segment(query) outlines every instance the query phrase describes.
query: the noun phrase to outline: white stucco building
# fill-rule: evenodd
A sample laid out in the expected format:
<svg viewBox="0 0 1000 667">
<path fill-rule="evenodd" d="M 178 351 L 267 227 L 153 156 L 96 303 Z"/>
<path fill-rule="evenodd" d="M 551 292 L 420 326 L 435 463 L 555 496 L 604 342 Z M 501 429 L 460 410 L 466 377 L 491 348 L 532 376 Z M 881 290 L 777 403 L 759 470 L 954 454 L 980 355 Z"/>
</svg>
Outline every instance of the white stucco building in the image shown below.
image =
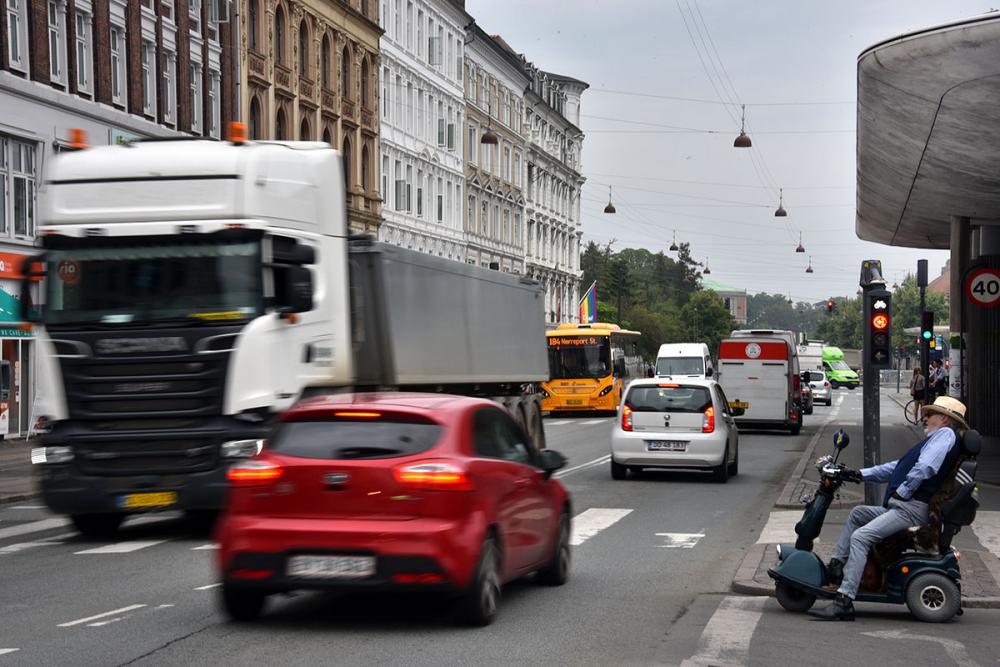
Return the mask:
<svg viewBox="0 0 1000 667">
<path fill-rule="evenodd" d="M 379 240 L 459 261 L 465 261 L 463 221 L 464 198 L 463 147 L 464 108 L 463 87 L 464 35 L 472 18 L 464 11 L 464 0 L 381 0 L 380 20 L 384 33 L 381 39 L 380 88 L 381 189 L 383 221 L 379 233 Z"/>
<path fill-rule="evenodd" d="M 545 287 L 545 310 L 548 325 L 577 321 L 582 272 L 580 268 L 580 240 L 582 235 L 580 193 L 585 180 L 581 174 L 581 151 L 584 136 L 579 126 L 581 96 L 588 84 L 572 78 L 542 71 L 524 59 L 524 67 L 531 83 L 525 94 L 525 121 L 527 133 L 527 225 L 526 270 L 529 276 L 541 281 Z"/>
</svg>

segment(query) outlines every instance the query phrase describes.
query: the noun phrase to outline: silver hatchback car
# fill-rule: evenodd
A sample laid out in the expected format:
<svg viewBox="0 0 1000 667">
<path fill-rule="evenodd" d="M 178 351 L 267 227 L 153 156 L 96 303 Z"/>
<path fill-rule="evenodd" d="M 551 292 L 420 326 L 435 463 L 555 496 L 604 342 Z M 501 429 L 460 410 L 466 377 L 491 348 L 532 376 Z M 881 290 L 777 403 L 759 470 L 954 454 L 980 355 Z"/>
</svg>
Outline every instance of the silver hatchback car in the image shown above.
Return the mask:
<svg viewBox="0 0 1000 667">
<path fill-rule="evenodd" d="M 806 370 L 801 373 L 802 376 L 801 381 L 808 384 L 812 390 L 815 403 L 823 403 L 828 406 L 832 405 L 832 391 L 831 384 L 826 376 L 825 372 L 821 370 Z"/>
<path fill-rule="evenodd" d="M 637 472 L 644 468 L 687 468 L 711 470 L 716 481 L 724 483 L 738 472 L 739 451 L 738 431 L 734 418 L 743 412 L 741 408 L 730 408 L 722 388 L 716 381 L 709 379 L 659 377 L 633 381 L 628 387 L 619 406 L 616 424 L 612 432 L 611 451 L 611 473 L 614 480 L 624 479 L 628 471 Z"/>
</svg>

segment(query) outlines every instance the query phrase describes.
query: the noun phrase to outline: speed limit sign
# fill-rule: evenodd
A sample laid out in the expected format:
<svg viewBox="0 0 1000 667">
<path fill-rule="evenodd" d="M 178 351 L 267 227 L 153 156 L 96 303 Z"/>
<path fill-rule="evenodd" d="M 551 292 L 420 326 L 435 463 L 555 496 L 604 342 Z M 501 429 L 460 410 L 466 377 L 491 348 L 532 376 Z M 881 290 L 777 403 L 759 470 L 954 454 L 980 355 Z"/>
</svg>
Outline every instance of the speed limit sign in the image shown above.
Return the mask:
<svg viewBox="0 0 1000 667">
<path fill-rule="evenodd" d="M 983 307 L 992 307 L 1000 305 L 1000 271 L 990 268 L 981 268 L 972 272 L 967 279 L 965 288 L 966 295 L 973 304 Z"/>
</svg>

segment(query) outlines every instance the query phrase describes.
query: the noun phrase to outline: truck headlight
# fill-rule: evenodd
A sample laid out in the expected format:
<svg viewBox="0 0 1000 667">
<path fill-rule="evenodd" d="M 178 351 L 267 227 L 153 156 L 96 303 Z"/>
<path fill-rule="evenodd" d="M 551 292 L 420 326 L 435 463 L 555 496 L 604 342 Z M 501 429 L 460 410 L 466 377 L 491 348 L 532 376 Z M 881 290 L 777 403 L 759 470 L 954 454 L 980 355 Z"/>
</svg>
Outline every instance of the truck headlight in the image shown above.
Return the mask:
<svg viewBox="0 0 1000 667">
<path fill-rule="evenodd" d="M 31 448 L 31 461 L 33 465 L 67 463 L 73 460 L 74 456 L 72 449 L 68 446 L 51 446 L 45 447 Z"/>
<path fill-rule="evenodd" d="M 259 454 L 262 449 L 265 441 L 261 439 L 250 439 L 246 440 L 228 441 L 221 444 L 221 456 L 224 458 L 249 458 Z"/>
</svg>

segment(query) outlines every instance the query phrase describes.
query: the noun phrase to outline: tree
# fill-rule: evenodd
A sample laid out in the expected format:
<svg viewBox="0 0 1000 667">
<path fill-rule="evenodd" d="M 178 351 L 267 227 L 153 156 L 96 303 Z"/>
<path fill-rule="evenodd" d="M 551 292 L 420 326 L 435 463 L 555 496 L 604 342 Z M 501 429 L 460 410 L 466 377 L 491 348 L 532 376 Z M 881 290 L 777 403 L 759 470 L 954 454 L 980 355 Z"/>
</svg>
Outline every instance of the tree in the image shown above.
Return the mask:
<svg viewBox="0 0 1000 667">
<path fill-rule="evenodd" d="M 916 344 L 917 337 L 905 334 L 903 329 L 921 326 L 921 316 L 919 304 L 919 288 L 916 279 L 913 275 L 908 275 L 897 289 L 893 291 L 892 308 L 892 339 L 894 346 L 903 345 L 911 352 L 915 352 L 919 349 Z M 925 309 L 934 312 L 936 325 L 943 325 L 948 323 L 949 315 L 949 307 L 947 295 L 927 291 L 925 295 Z"/>
<path fill-rule="evenodd" d="M 685 341 L 705 342 L 714 355 L 721 340 L 728 337 L 736 327 L 736 323 L 730 312 L 725 306 L 719 296 L 712 290 L 695 292 L 680 312 L 681 326 Z"/>
<path fill-rule="evenodd" d="M 821 339 L 828 345 L 851 349 L 860 349 L 862 342 L 862 302 L 860 298 L 849 299 L 842 298 L 835 299 L 836 305 L 833 313 L 822 318 L 817 329 L 817 338 Z"/>
</svg>

